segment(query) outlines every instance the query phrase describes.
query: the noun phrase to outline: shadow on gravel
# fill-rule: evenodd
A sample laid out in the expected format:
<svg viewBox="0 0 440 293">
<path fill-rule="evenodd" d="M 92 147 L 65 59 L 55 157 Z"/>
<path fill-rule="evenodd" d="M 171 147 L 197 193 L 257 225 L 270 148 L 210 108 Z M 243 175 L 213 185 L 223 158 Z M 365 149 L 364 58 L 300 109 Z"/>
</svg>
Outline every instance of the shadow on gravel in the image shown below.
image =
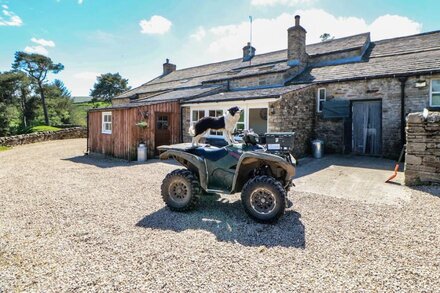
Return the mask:
<svg viewBox="0 0 440 293">
<path fill-rule="evenodd" d="M 138 165 L 148 165 L 154 163 L 160 162 L 165 163 L 172 163 L 173 165 L 177 165 L 177 163 L 173 163 L 171 160 L 167 161 L 161 161 L 157 159 L 150 159 L 145 162 L 139 163 L 135 161 L 128 161 L 120 159 L 110 158 L 102 156 L 91 156 L 84 155 L 82 156 L 78 156 L 70 158 L 63 159 L 61 160 L 69 161 L 82 164 L 91 165 L 101 168 L 124 167 L 128 167 Z"/>
<path fill-rule="evenodd" d="M 226 199 L 217 195 L 204 196 L 200 201 L 195 211 L 184 213 L 173 212 L 165 207 L 151 214 L 147 215 L 135 225 L 139 227 L 166 230 L 178 232 L 189 230 L 204 230 L 210 232 L 215 235 L 218 241 L 237 243 L 247 246 L 259 246 L 274 247 L 279 246 L 284 247 L 305 248 L 305 235 L 304 226 L 300 219 L 301 215 L 295 211 L 289 210 L 286 213 L 278 222 L 272 225 L 262 224 L 257 223 L 248 217 L 244 211 L 240 201 L 230 202 Z"/>
</svg>

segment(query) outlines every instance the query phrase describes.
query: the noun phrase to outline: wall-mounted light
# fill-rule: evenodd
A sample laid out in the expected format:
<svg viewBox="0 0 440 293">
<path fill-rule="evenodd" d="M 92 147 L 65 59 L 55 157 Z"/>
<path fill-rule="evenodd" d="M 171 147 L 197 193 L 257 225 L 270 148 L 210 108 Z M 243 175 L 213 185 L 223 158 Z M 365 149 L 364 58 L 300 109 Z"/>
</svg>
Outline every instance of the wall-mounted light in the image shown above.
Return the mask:
<svg viewBox="0 0 440 293">
<path fill-rule="evenodd" d="M 427 86 L 427 84 L 426 80 L 422 80 L 418 79 L 420 80 L 416 80 L 415 85 L 416 88 L 422 88 L 426 86 Z"/>
</svg>

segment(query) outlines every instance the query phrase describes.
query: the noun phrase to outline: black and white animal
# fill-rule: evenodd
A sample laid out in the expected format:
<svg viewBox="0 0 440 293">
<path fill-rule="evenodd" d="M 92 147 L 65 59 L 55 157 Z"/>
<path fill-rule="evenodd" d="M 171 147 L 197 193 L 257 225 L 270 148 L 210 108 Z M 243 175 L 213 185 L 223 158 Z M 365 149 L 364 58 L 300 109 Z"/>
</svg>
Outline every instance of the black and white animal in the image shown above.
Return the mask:
<svg viewBox="0 0 440 293">
<path fill-rule="evenodd" d="M 232 132 L 235 128 L 238 121 L 239 121 L 242 109 L 236 106 L 227 110 L 223 116 L 219 117 L 204 117 L 202 118 L 189 128 L 189 135 L 193 136 L 192 143 L 193 146 L 198 146 L 200 140 L 208 131 L 213 130 L 219 130 L 223 131 L 223 135 L 226 141 L 230 144 L 235 143 Z"/>
</svg>

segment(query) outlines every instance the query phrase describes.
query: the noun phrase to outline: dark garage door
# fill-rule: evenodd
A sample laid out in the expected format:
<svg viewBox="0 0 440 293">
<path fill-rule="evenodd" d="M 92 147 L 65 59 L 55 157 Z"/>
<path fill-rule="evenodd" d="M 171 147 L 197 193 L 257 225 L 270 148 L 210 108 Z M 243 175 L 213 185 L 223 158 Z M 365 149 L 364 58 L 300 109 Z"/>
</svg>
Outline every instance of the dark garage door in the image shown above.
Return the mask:
<svg viewBox="0 0 440 293">
<path fill-rule="evenodd" d="M 382 106 L 381 101 L 377 100 L 373 101 L 352 101 L 352 149 L 355 154 L 382 155 L 382 131 L 381 127 L 382 111 Z"/>
</svg>

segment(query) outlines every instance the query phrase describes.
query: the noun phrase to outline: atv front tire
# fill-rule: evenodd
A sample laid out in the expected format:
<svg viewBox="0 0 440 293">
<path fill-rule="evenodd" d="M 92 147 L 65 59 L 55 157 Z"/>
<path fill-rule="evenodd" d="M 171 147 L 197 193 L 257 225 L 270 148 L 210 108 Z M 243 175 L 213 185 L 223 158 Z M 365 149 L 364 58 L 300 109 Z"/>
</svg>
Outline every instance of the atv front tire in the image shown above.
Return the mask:
<svg viewBox="0 0 440 293">
<path fill-rule="evenodd" d="M 277 221 L 284 213 L 286 206 L 286 192 L 281 183 L 272 177 L 266 176 L 257 176 L 248 181 L 243 188 L 241 195 L 241 200 L 245 210 L 248 215 L 258 222 L 265 223 L 271 223 Z"/>
<path fill-rule="evenodd" d="M 162 183 L 161 188 L 161 194 L 163 199 L 166 204 L 171 210 L 181 212 L 188 211 L 194 208 L 196 204 L 197 200 L 197 195 L 200 193 L 201 189 L 198 181 L 192 172 L 186 169 L 179 169 L 173 171 L 166 176 Z"/>
</svg>

